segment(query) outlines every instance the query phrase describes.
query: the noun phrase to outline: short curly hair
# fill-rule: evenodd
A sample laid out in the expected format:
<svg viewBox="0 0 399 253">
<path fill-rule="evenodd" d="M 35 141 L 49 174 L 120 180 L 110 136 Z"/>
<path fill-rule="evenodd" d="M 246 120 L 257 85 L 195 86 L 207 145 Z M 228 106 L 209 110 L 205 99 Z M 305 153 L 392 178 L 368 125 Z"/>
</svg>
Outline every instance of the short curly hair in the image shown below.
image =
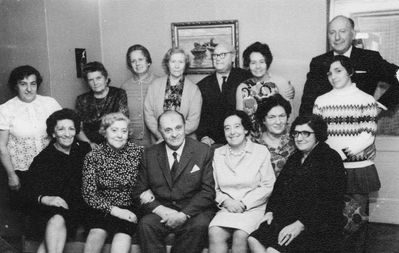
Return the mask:
<svg viewBox="0 0 399 253">
<path fill-rule="evenodd" d="M 255 115 L 258 122 L 263 122 L 265 117 L 271 109 L 272 109 L 277 106 L 279 106 L 283 107 L 288 118 L 291 113 L 292 109 L 292 108 L 289 102 L 283 98 L 280 94 L 276 94 L 274 95 L 269 97 L 263 100 L 262 101 L 258 107 L 256 112 Z"/>
<path fill-rule="evenodd" d="M 127 122 L 128 125 L 130 121 L 124 114 L 120 112 L 113 112 L 115 113 L 110 113 L 105 115 L 101 118 L 101 122 L 99 130 L 99 133 L 104 136 L 105 136 L 106 130 L 107 128 L 117 121 L 123 121 Z"/>
<path fill-rule="evenodd" d="M 175 48 L 170 48 L 165 54 L 162 61 L 162 66 L 166 74 L 169 75 L 170 73 L 169 65 L 168 64 L 170 59 L 173 54 L 177 54 L 180 53 L 184 55 L 185 57 L 185 63 L 184 74 L 185 74 L 189 67 L 189 58 L 188 56 L 183 49 L 178 47 L 173 47 Z"/>
<path fill-rule="evenodd" d="M 46 127 L 47 125 L 46 131 L 49 136 L 53 135 L 55 131 L 55 127 L 57 124 L 57 122 L 63 120 L 68 119 L 74 122 L 75 129 L 76 131 L 76 135 L 79 134 L 81 125 L 81 120 L 79 116 L 74 110 L 66 108 L 56 111 L 49 116 L 46 121 Z"/>
<path fill-rule="evenodd" d="M 108 79 L 107 84 L 111 83 L 110 82 L 110 78 L 108 78 L 108 71 L 107 71 L 105 67 L 102 63 L 95 61 L 94 62 L 90 62 L 83 66 L 83 77 L 86 82 L 88 82 L 88 73 L 96 72 L 97 71 L 101 72 L 101 73 L 104 77 Z"/>
<path fill-rule="evenodd" d="M 251 121 L 249 117 L 244 111 L 239 110 L 235 110 L 226 114 L 224 121 L 229 117 L 232 116 L 236 116 L 240 118 L 241 119 L 241 123 L 244 129 L 245 130 L 247 131 L 246 136 L 249 136 L 250 132 L 253 131 L 252 125 Z"/>
<path fill-rule="evenodd" d="M 267 68 L 268 70 L 273 60 L 273 57 L 271 51 L 269 47 L 266 43 L 256 42 L 246 48 L 243 53 L 243 64 L 244 68 L 248 69 L 250 64 L 250 57 L 251 53 L 256 52 L 262 54 L 265 59 L 265 60 Z"/>
<path fill-rule="evenodd" d="M 314 131 L 316 139 L 319 142 L 324 142 L 326 141 L 328 137 L 327 128 L 328 128 L 327 124 L 321 116 L 313 114 L 306 114 L 308 115 L 299 116 L 296 118 L 292 124 L 290 133 L 291 135 L 292 136 L 296 126 L 298 125 L 302 125 L 306 124 Z"/>
<path fill-rule="evenodd" d="M 15 68 L 11 71 L 8 82 L 8 86 L 12 92 L 16 93 L 17 91 L 16 87 L 18 83 L 18 82 L 30 76 L 31 75 L 35 75 L 36 77 L 37 88 L 39 88 L 43 80 L 41 75 L 38 70 L 33 67 L 29 65 L 24 65 Z"/>
</svg>

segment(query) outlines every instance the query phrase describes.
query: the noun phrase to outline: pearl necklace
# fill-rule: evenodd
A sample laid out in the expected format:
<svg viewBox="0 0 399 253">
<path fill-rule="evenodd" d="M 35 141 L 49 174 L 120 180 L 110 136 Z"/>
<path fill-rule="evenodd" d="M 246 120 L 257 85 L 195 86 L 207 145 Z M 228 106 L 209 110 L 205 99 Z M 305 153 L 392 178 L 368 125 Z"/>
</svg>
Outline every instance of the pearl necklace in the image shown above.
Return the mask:
<svg viewBox="0 0 399 253">
<path fill-rule="evenodd" d="M 233 151 L 231 147 L 230 146 L 228 147 L 229 153 L 233 156 L 238 156 L 236 157 L 243 156 L 245 154 L 246 150 L 245 151 L 247 143 L 246 141 L 244 148 L 240 151 L 238 152 Z"/>
</svg>

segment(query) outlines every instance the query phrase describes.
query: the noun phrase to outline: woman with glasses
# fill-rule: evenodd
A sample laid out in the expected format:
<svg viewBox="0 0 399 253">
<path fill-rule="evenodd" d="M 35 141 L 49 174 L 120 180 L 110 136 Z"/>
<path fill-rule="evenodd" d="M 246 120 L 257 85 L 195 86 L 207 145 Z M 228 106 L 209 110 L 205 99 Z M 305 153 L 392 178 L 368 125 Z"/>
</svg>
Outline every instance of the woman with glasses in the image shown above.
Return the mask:
<svg viewBox="0 0 399 253">
<path fill-rule="evenodd" d="M 327 125 L 321 117 L 314 115 L 296 117 L 292 125 L 291 135 L 294 139 L 297 151 L 289 157 L 276 182 L 267 206 L 263 221 L 257 230 L 251 234 L 248 240 L 251 251 L 256 253 L 263 252 L 339 252 L 343 226 L 343 217 L 342 213 L 346 179 L 344 168 L 339 154 L 328 146 L 325 142 L 327 138 Z"/>
<path fill-rule="evenodd" d="M 348 223 L 346 227 L 346 232 L 354 233 L 354 228 L 358 228 L 365 232 L 363 224 L 367 224 L 368 216 L 369 193 L 380 189 L 380 183 L 377 171 L 373 160 L 376 153 L 374 142 L 377 129 L 377 114 L 378 106 L 376 100 L 371 96 L 357 88 L 355 84 L 351 82 L 351 77 L 354 73 L 354 69 L 349 58 L 342 56 L 335 56 L 330 64 L 329 72 L 327 73 L 329 81 L 333 88 L 331 91 L 317 98 L 314 106 L 313 113 L 322 116 L 328 123 L 328 138 L 327 143 L 340 154 L 348 175 L 347 188 L 347 192 L 349 198 L 348 202 L 350 206 L 360 205 L 359 216 L 360 220 L 357 224 L 350 218 L 353 214 L 348 214 L 346 209 L 345 213 L 348 217 Z"/>
<path fill-rule="evenodd" d="M 163 59 L 162 64 L 167 76 L 162 77 L 155 79 L 148 89 L 144 104 L 144 116 L 145 122 L 151 133 L 152 144 L 163 140 L 161 134 L 158 130 L 158 124 L 157 119 L 164 111 L 173 110 L 180 112 L 185 117 L 185 134 L 192 138 L 196 138 L 194 131 L 198 128 L 200 118 L 202 102 L 202 97 L 199 88 L 184 76 L 189 64 L 189 58 L 182 48 L 171 48 L 166 53 Z"/>
<path fill-rule="evenodd" d="M 252 136 L 259 137 L 261 131 L 260 128 L 260 124 L 255 119 L 255 113 L 259 104 L 265 99 L 279 92 L 286 100 L 290 101 L 294 98 L 295 92 L 294 88 L 289 81 L 279 76 L 270 73 L 269 69 L 273 59 L 269 46 L 265 43 L 255 42 L 246 48 L 243 54 L 244 68 L 249 69 L 252 75 L 252 77 L 238 86 L 236 93 L 236 109 L 245 111 L 251 118 L 254 130 Z M 247 88 L 251 91 L 248 97 L 244 88 Z"/>
<path fill-rule="evenodd" d="M 270 97 L 261 103 L 255 115 L 258 122 L 261 122 L 261 129 L 262 131 L 259 138 L 255 139 L 255 142 L 265 145 L 271 154 L 271 160 L 276 177 L 279 175 L 288 158 L 295 150 L 294 141 L 289 135 L 288 130 L 288 119 L 291 112 L 291 106 L 289 102 L 283 98 L 279 93 Z"/>
</svg>

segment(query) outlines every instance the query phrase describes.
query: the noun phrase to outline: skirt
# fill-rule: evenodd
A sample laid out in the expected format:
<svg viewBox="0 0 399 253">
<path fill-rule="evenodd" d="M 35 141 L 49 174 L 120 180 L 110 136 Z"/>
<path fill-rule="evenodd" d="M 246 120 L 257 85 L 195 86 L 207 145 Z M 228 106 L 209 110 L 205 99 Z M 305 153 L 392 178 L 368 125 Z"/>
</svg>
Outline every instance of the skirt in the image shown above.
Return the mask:
<svg viewBox="0 0 399 253">
<path fill-rule="evenodd" d="M 346 192 L 350 194 L 358 193 L 359 194 L 369 193 L 374 191 L 378 191 L 380 189 L 381 185 L 375 164 L 364 167 L 346 169 L 347 173 L 347 188 Z"/>
</svg>

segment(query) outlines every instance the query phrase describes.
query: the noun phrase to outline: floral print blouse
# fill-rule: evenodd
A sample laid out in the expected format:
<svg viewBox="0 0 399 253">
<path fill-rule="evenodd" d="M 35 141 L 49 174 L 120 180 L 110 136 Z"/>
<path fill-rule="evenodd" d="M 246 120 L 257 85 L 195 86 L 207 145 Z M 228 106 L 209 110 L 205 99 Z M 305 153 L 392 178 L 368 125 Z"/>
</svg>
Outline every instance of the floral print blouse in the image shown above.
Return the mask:
<svg viewBox="0 0 399 253">
<path fill-rule="evenodd" d="M 184 77 L 180 79 L 177 85 L 173 86 L 170 85 L 170 80 L 168 76 L 166 87 L 165 90 L 165 96 L 164 103 L 163 107 L 164 111 L 171 110 L 179 111 L 180 109 L 182 96 L 184 85 Z"/>
<path fill-rule="evenodd" d="M 112 206 L 123 207 L 129 207 L 133 205 L 133 191 L 137 181 L 138 172 L 142 164 L 143 147 L 135 145 L 134 143 L 129 141 L 124 147 L 119 150 L 114 150 L 106 143 L 101 143 L 99 147 L 88 154 L 85 159 L 83 169 L 83 187 L 82 191 L 85 202 L 92 208 L 103 211 L 106 214 L 110 213 Z"/>
</svg>

